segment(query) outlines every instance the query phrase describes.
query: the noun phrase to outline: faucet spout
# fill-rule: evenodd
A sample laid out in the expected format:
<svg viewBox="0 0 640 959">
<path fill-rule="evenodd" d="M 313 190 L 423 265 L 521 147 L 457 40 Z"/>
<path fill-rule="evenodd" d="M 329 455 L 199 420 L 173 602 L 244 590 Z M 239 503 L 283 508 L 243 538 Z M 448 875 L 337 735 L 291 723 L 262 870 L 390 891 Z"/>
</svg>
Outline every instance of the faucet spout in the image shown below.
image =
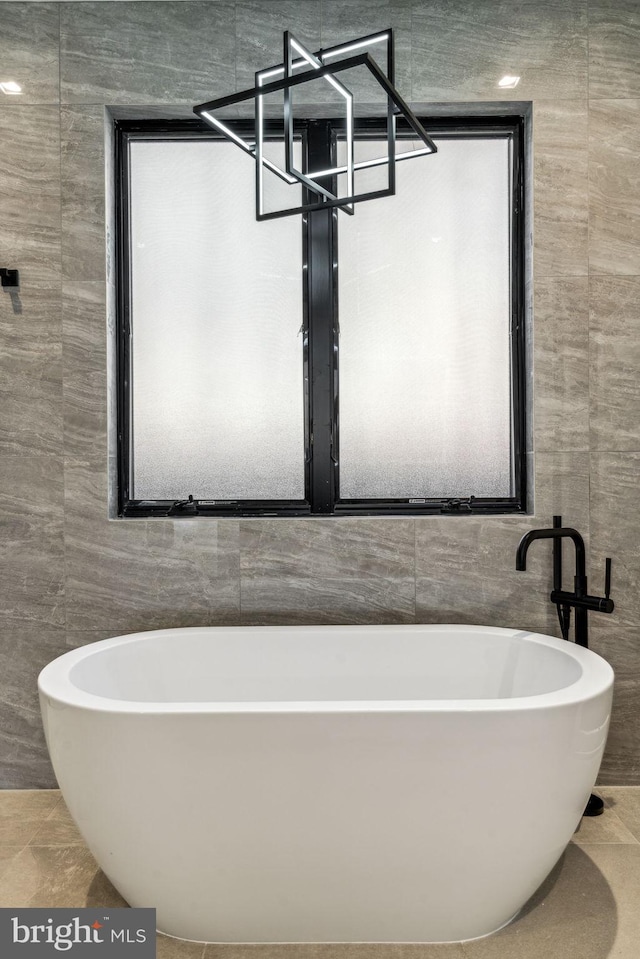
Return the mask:
<svg viewBox="0 0 640 959">
<path fill-rule="evenodd" d="M 575 583 L 577 596 L 586 595 L 586 556 L 584 540 L 580 533 L 576 529 L 569 527 L 552 527 L 554 528 L 536 529 L 528 531 L 521 539 L 517 547 L 516 560 L 516 570 L 521 571 L 526 570 L 526 559 L 528 550 L 532 542 L 537 539 L 554 539 L 571 538 L 575 546 L 576 562 Z"/>
</svg>

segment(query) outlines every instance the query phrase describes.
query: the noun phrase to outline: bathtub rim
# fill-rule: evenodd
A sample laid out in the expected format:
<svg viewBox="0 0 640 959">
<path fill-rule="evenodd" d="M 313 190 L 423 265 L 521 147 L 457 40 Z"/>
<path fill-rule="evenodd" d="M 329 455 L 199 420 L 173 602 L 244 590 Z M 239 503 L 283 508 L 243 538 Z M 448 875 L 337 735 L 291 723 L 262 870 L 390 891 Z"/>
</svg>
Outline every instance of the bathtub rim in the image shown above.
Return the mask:
<svg viewBox="0 0 640 959">
<path fill-rule="evenodd" d="M 432 713 L 483 713 L 533 710 L 576 705 L 596 698 L 612 688 L 615 674 L 609 663 L 597 653 L 570 642 L 530 630 L 463 624 L 401 624 L 371 625 L 232 626 L 206 626 L 163 628 L 120 635 L 71 649 L 47 664 L 38 675 L 38 692 L 48 706 L 67 706 L 95 712 L 146 715 L 180 714 L 287 713 Z M 70 678 L 71 669 L 80 661 L 104 650 L 136 642 L 153 641 L 154 637 L 189 634 L 236 631 L 247 633 L 322 632 L 335 629 L 343 631 L 378 632 L 396 629 L 418 633 L 426 631 L 463 632 L 487 632 L 553 648 L 572 658 L 582 668 L 579 677 L 568 685 L 552 691 L 512 698 L 393 700 L 207 701 L 146 701 L 114 699 L 88 692 L 75 685 Z"/>
</svg>

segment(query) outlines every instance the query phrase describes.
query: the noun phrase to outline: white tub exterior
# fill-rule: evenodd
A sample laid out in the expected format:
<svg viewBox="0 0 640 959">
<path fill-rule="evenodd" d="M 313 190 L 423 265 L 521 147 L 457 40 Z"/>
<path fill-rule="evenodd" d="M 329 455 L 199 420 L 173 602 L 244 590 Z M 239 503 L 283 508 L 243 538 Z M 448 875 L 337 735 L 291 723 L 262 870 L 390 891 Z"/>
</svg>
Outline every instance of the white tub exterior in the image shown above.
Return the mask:
<svg viewBox="0 0 640 959">
<path fill-rule="evenodd" d="M 614 674 L 608 664 L 593 652 L 553 638 L 523 631 L 471 626 L 244 627 L 172 629 L 115 638 L 70 651 L 47 666 L 39 677 L 41 705 L 51 759 L 68 807 L 102 869 L 131 906 L 156 907 L 158 928 L 174 937 L 215 942 L 394 941 L 430 942 L 464 940 L 488 934 L 508 922 L 540 885 L 572 837 L 597 776 L 608 728 Z"/>
</svg>

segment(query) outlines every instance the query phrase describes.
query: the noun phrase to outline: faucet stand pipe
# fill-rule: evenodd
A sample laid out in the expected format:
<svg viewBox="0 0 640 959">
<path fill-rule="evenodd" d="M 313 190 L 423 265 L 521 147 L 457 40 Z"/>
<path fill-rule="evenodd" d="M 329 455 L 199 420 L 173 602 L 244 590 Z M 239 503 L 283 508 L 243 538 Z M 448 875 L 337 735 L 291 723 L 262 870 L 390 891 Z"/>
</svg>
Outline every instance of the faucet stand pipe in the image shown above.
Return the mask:
<svg viewBox="0 0 640 959">
<path fill-rule="evenodd" d="M 575 643 L 588 648 L 588 610 L 610 613 L 614 610 L 614 603 L 610 598 L 611 560 L 607 559 L 605 578 L 605 597 L 600 597 L 588 595 L 584 539 L 578 531 L 569 527 L 563 528 L 561 516 L 553 516 L 553 528 L 531 530 L 522 537 L 518 545 L 516 556 L 516 570 L 526 570 L 526 558 L 529 547 L 535 539 L 553 538 L 553 589 L 550 595 L 550 601 L 556 604 L 563 638 L 568 639 L 571 607 L 575 608 Z M 571 538 L 575 548 L 575 564 L 574 593 L 562 590 L 562 538 Z M 599 796 L 592 793 L 582 815 L 595 816 L 603 813 L 604 803 Z"/>
</svg>

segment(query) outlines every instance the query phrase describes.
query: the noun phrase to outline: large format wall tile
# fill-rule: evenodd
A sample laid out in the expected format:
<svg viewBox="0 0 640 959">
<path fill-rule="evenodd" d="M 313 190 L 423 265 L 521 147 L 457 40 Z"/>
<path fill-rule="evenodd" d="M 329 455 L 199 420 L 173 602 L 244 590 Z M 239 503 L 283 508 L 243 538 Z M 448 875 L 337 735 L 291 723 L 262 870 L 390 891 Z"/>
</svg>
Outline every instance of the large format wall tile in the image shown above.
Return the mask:
<svg viewBox="0 0 640 959">
<path fill-rule="evenodd" d="M 528 524 L 537 527 L 547 527 L 552 525 L 553 515 L 562 515 L 563 526 L 571 526 L 577 528 L 583 536 L 588 546 L 590 531 L 589 493 L 590 485 L 589 477 L 590 461 L 588 452 L 540 452 L 535 455 L 536 469 L 535 515 L 527 519 Z M 567 566 L 567 586 L 570 586 L 569 570 Z M 571 553 L 574 547 L 567 545 Z"/>
<path fill-rule="evenodd" d="M 65 464 L 65 535 L 67 570 L 66 589 L 67 625 L 72 630 L 113 630 L 119 632 L 178 626 L 229 624 L 239 621 L 238 524 L 233 520 L 149 520 L 107 521 L 106 458 L 95 463 L 67 460 Z"/>
<path fill-rule="evenodd" d="M 0 698 L 0 789 L 30 789 L 55 788 L 57 784 L 50 762 L 44 736 L 40 712 L 5 703 Z"/>
<path fill-rule="evenodd" d="M 516 549 L 522 535 L 533 525 L 552 525 L 544 519 L 536 524 L 488 518 L 480 523 L 464 524 L 464 519 L 443 518 L 433 527 L 425 521 L 417 521 L 416 550 L 416 620 L 427 623 L 457 623 L 533 630 L 551 635 L 559 635 L 555 608 L 548 601 L 551 584 L 552 559 L 550 547 L 532 548 L 527 560 L 527 571 L 515 571 Z"/>
<path fill-rule="evenodd" d="M 413 7 L 413 98 L 430 100 L 561 99 L 585 98 L 587 91 L 587 0 L 567 0 L 559 5 L 553 0 L 528 0 L 515 4 L 500 0 L 496 2 L 470 3 L 466 0 L 434 0 L 428 3 L 415 0 Z M 505 74 L 521 76 L 520 84 L 513 90 L 498 88 L 497 83 Z"/>
<path fill-rule="evenodd" d="M 534 361 L 534 415 L 536 451 L 587 450 L 589 446 L 589 386 L 588 281 L 586 277 L 540 277 L 536 282 L 535 292 L 534 329 L 535 356 Z"/>
<path fill-rule="evenodd" d="M 20 257 L 8 261 L 20 269 L 21 286 L 19 292 L 9 295 L 3 289 L 0 295 L 0 454 L 60 454 L 62 445 L 62 385 L 60 301 L 59 290 L 41 284 L 36 271 L 21 269 Z"/>
<path fill-rule="evenodd" d="M 38 674 L 47 664 L 68 650 L 65 640 L 64 630 L 30 629 L 0 629 L 0 674 L 3 678 L 0 699 L 4 704 L 37 712 L 39 708 L 37 681 Z"/>
<path fill-rule="evenodd" d="M 2 494 L 0 505 L 0 577 L 3 601 L 0 619 L 1 628 L 56 627 L 64 627 L 64 597 L 63 487 L 62 460 L 57 456 L 2 456 L 0 460 L 0 487 Z"/>
<path fill-rule="evenodd" d="M 59 167 L 59 107 L 52 105 L 29 105 L 17 100 L 8 98 L 0 103 L 0 129 L 2 133 L 2 153 L 0 157 L 0 181 L 4 190 L 15 192 L 18 200 L 35 199 L 44 195 L 60 196 Z M 9 196 L 3 198 L 4 203 L 8 202 Z"/>
<path fill-rule="evenodd" d="M 481 520 L 462 517 L 431 517 L 416 521 L 416 621 L 438 623 L 454 622 L 534 629 L 553 634 L 558 632 L 555 608 L 547 601 L 551 587 L 552 557 L 550 543 L 534 543 L 529 552 L 526 571 L 515 571 L 516 550 L 521 536 L 530 528 L 551 526 L 553 515 L 562 515 L 564 525 L 576 526 L 588 539 L 589 525 L 589 453 L 541 453 L 536 456 L 536 490 L 535 517 L 488 517 Z M 567 587 L 570 582 L 571 555 L 567 549 Z"/>
<path fill-rule="evenodd" d="M 232 86 L 231 77 L 227 88 L 221 88 L 219 95 L 254 87 L 256 70 L 283 63 L 283 32 L 289 29 L 299 41 L 313 51 L 321 47 L 321 0 L 273 0 L 267 4 L 259 0 L 239 0 L 236 4 L 236 23 L 238 34 L 236 53 L 236 88 Z M 212 92 L 208 100 L 219 94 Z"/>
<path fill-rule="evenodd" d="M 528 525 L 520 519 L 487 518 L 481 521 L 462 516 L 416 519 L 416 621 L 428 623 L 456 623 L 542 630 L 547 624 L 544 605 L 535 598 L 546 586 L 539 556 L 530 562 L 526 573 L 515 573 L 516 546 Z"/>
<path fill-rule="evenodd" d="M 34 285 L 59 290 L 60 254 L 60 163 L 59 108 L 52 106 L 18 106 L 12 102 L 0 104 L 0 255 L 2 266 L 19 269 L 21 287 L 16 301 Z"/>
<path fill-rule="evenodd" d="M 59 109 L 52 106 L 8 106 L 2 103 L 0 111 L 0 266 L 20 270 L 20 288 L 11 291 L 2 289 L 0 298 L 0 452 L 16 454 L 60 453 L 62 438 L 62 393 L 60 295 L 60 188 Z"/>
<path fill-rule="evenodd" d="M 18 98 L 21 104 L 42 103 L 54 103 L 59 101 L 59 3 L 1 2 L 0 7 L 1 40 L 2 50 L 1 61 L 2 77 L 0 81 L 13 80 L 22 86 L 23 92 Z"/>
<path fill-rule="evenodd" d="M 586 275 L 588 271 L 588 215 L 589 211 L 587 134 L 588 128 L 587 101 L 544 100 L 535 102 L 533 120 L 534 144 L 534 264 L 536 275 Z"/>
<path fill-rule="evenodd" d="M 606 619 L 608 623 L 636 628 L 640 620 L 640 596 L 638 588 L 640 581 L 640 549 L 637 524 L 638 520 L 638 490 L 640 486 L 640 452 L 592 452 L 591 457 L 591 481 L 590 498 L 591 520 L 591 550 L 592 576 L 597 584 L 603 574 L 606 557 L 612 557 L 612 597 L 616 605 L 614 613 Z"/>
<path fill-rule="evenodd" d="M 99 630 L 91 629 L 87 630 L 79 629 L 73 629 L 67 630 L 65 639 L 67 650 L 69 647 L 75 648 L 104 640 L 120 635 L 120 631 L 116 628 Z"/>
<path fill-rule="evenodd" d="M 391 623 L 414 622 L 414 523 L 412 519 L 391 519 L 381 520 L 344 518 L 340 520 L 262 520 L 242 523 L 240 533 L 241 563 L 241 602 L 242 622 L 249 624 L 270 624 Z"/>
<path fill-rule="evenodd" d="M 153 3 L 90 2 L 61 4 L 61 98 L 63 102 L 106 103 L 202 102 L 235 90 L 235 4 L 226 0 L 212 0 L 212 2 L 177 2 Z"/>
<path fill-rule="evenodd" d="M 66 281 L 63 286 L 63 358 L 64 380 L 64 449 L 68 457 L 86 460 L 94 460 L 106 454 L 107 446 L 106 306 L 105 301 L 105 284 L 97 281 L 77 282 Z"/>
<path fill-rule="evenodd" d="M 0 789 L 15 788 L 43 788 L 56 785 L 55 778 L 49 764 L 40 715 L 37 685 L 37 677 L 42 668 L 67 650 L 64 630 L 5 628 L 0 630 L 0 674 L 2 681 L 0 688 Z"/>
<path fill-rule="evenodd" d="M 637 159 L 640 154 L 640 99 L 591 101 L 589 115 L 590 201 L 590 272 L 598 274 L 640 274 L 640 167 Z"/>
<path fill-rule="evenodd" d="M 624 626 L 614 621 L 615 612 L 612 616 L 591 615 L 589 643 L 590 648 L 605 658 L 612 666 L 615 672 L 614 695 L 608 741 L 599 777 L 599 782 L 623 785 L 636 785 L 640 777 L 640 727 L 637 718 L 640 713 L 640 682 L 638 678 L 637 653 L 640 643 L 640 629 L 638 625 Z M 615 601 L 618 595 L 615 580 L 612 595 Z"/>
<path fill-rule="evenodd" d="M 411 28 L 412 0 L 322 0 L 322 47 L 327 48 L 349 40 L 364 36 L 392 27 L 394 32 L 395 62 L 395 86 L 406 101 L 412 100 L 412 37 Z M 382 45 L 378 48 L 374 46 L 354 53 L 368 52 L 385 72 L 387 68 L 386 55 Z M 376 103 L 382 102 L 382 96 L 370 82 L 361 82 L 361 99 L 372 99 L 367 94 L 373 88 Z M 358 84 L 353 84 L 356 74 L 345 74 L 345 81 L 351 90 L 354 85 L 354 93 L 358 95 Z"/>
<path fill-rule="evenodd" d="M 102 280 L 105 275 L 106 252 L 105 247 L 105 112 L 102 106 L 62 106 L 60 113 L 61 147 L 62 219 L 62 265 L 64 278 L 75 281 Z"/>
<path fill-rule="evenodd" d="M 595 98 L 640 97 L 640 10 L 637 0 L 589 0 L 589 96 Z"/>
<path fill-rule="evenodd" d="M 590 279 L 590 326 L 589 335 L 591 422 L 591 449 L 601 451 L 640 450 L 640 277 L 615 277 L 595 276 Z"/>
</svg>

